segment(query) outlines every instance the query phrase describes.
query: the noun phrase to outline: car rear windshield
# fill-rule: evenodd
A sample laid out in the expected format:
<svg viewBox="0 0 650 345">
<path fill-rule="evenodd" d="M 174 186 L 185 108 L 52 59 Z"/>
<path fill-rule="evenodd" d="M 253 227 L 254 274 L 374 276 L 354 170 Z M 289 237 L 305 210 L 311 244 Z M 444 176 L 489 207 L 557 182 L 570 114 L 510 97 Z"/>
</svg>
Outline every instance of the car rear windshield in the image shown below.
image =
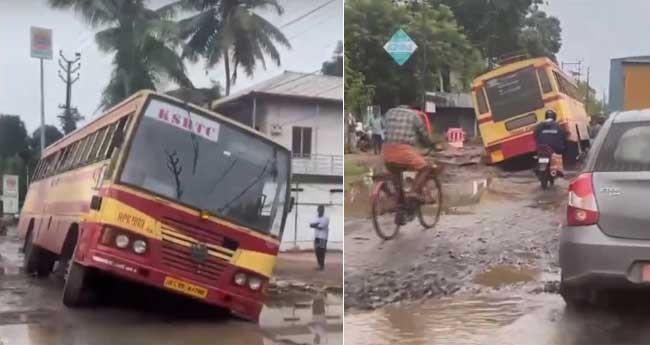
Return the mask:
<svg viewBox="0 0 650 345">
<path fill-rule="evenodd" d="M 491 79 L 486 82 L 486 91 L 492 114 L 493 121 L 501 121 L 506 119 L 542 108 L 544 104 L 537 77 L 536 71 L 532 66 L 495 78 Z"/>
<path fill-rule="evenodd" d="M 650 171 L 650 122 L 634 122 L 632 123 L 623 123 L 613 124 L 607 134 L 607 135 L 598 155 L 594 170 L 600 172 L 623 172 Z"/>
</svg>

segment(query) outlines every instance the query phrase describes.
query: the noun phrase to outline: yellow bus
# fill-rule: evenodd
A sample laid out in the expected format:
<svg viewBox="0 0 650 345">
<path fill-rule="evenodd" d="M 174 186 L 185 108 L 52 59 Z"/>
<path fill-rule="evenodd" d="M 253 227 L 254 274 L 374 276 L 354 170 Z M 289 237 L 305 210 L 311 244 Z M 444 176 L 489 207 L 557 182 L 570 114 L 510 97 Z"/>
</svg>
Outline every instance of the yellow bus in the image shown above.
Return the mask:
<svg viewBox="0 0 650 345">
<path fill-rule="evenodd" d="M 489 162 L 494 164 L 516 157 L 530 154 L 536 152 L 536 147 L 533 132 L 536 125 L 544 119 L 546 110 L 552 109 L 557 113 L 557 120 L 569 134 L 568 150 L 565 159 L 571 163 L 580 151 L 589 145 L 588 120 L 584 105 L 579 99 L 576 84 L 549 58 L 535 58 L 507 63 L 476 78 L 472 84 L 472 96 L 479 129 Z"/>
<path fill-rule="evenodd" d="M 68 306 L 77 306 L 86 302 L 85 296 L 98 275 L 127 280 L 181 294 L 224 309 L 250 320 L 257 320 L 264 302 L 265 288 L 271 275 L 291 200 L 289 196 L 291 156 L 289 150 L 257 132 L 222 116 L 157 93 L 142 90 L 111 109 L 105 114 L 46 148 L 37 166 L 22 209 L 18 229 L 24 240 L 24 270 L 44 277 L 51 273 L 56 261 L 66 270 L 63 303 Z"/>
</svg>

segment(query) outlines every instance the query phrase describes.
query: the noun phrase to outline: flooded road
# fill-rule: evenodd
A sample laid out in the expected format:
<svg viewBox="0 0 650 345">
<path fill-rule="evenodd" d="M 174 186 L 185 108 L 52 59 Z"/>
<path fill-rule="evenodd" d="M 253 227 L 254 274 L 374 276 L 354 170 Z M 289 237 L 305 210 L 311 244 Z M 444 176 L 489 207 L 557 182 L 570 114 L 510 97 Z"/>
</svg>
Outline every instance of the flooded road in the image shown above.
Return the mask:
<svg viewBox="0 0 650 345">
<path fill-rule="evenodd" d="M 62 283 L 55 278 L 41 279 L 25 276 L 20 273 L 21 257 L 18 253 L 19 243 L 10 233 L 8 237 L 0 237 L 0 331 L 0 345 L 65 345 L 170 344 L 217 344 L 250 345 L 309 344 L 342 345 L 342 299 L 340 295 L 322 292 L 318 293 L 287 292 L 270 298 L 261 315 L 259 325 L 217 314 L 211 309 L 182 300 L 174 295 L 156 292 L 125 283 L 111 288 L 111 296 L 95 307 L 80 309 L 68 309 L 61 304 Z"/>
<path fill-rule="evenodd" d="M 422 303 L 400 306 L 390 306 L 368 313 L 346 313 L 345 345 L 352 345 L 479 345 L 582 345 L 601 344 L 633 345 L 650 343 L 650 301 L 646 295 L 639 300 L 620 300 L 621 304 L 614 307 L 576 311 L 566 309 L 561 297 L 555 294 L 521 295 L 511 291 L 507 293 L 494 293 L 483 296 L 459 296 L 430 300 Z"/>
</svg>

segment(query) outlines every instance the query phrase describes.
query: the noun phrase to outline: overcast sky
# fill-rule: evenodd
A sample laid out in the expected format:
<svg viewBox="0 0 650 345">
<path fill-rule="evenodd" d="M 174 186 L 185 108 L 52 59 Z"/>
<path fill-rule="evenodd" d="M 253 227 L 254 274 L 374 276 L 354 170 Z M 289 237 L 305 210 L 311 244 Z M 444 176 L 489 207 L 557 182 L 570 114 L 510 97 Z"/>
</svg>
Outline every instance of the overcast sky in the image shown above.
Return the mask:
<svg viewBox="0 0 650 345">
<path fill-rule="evenodd" d="M 39 61 L 30 57 L 29 36 L 30 26 L 38 26 L 53 29 L 55 60 L 45 60 L 45 105 L 46 123 L 59 126 L 57 115 L 61 114 L 58 105 L 65 102 L 65 87 L 57 76 L 58 65 L 56 57 L 60 48 L 71 58 L 77 50 L 82 53 L 81 79 L 73 85 L 72 102 L 88 120 L 92 118 L 100 102 L 101 92 L 109 80 L 111 69 L 111 56 L 99 52 L 94 41 L 94 32 L 77 15 L 70 11 L 49 9 L 45 0 L 0 0 L 0 97 L 0 114 L 15 114 L 21 116 L 31 134 L 40 124 Z M 343 0 L 280 0 L 286 10 L 281 18 L 273 14 L 262 14 L 279 27 L 326 3 L 325 7 L 302 19 L 282 29 L 292 45 L 292 50 L 281 49 L 282 66 L 278 67 L 267 62 L 267 70 L 258 69 L 253 81 L 240 72 L 234 91 L 274 76 L 285 70 L 312 72 L 320 68 L 322 62 L 330 58 L 338 40 L 343 39 Z M 223 83 L 223 67 L 219 66 L 206 73 L 202 65 L 188 66 L 191 80 L 197 87 L 209 87 L 211 78 Z M 149 6 L 155 8 L 171 1 L 167 0 L 148 0 Z"/>
<path fill-rule="evenodd" d="M 604 89 L 608 89 L 610 59 L 621 57 L 639 55 L 650 55 L 650 41 L 647 37 L 650 30 L 650 21 L 646 18 L 650 10 L 650 0 L 549 0 L 547 11 L 561 20 L 563 44 L 558 59 L 564 62 L 571 62 L 583 59 L 583 74 L 586 74 L 586 66 L 591 68 L 590 82 L 601 98 Z"/>
</svg>

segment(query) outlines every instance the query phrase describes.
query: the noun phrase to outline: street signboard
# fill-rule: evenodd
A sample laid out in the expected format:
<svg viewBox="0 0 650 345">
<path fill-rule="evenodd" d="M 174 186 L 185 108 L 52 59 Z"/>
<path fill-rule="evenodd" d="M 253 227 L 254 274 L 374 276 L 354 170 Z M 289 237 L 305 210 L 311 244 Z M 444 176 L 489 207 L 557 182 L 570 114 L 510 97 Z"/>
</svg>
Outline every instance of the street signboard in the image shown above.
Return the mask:
<svg viewBox="0 0 650 345">
<path fill-rule="evenodd" d="M 3 182 L 2 186 L 3 186 L 2 192 L 3 191 L 2 195 L 5 196 L 17 197 L 19 193 L 18 190 L 18 176 L 16 175 L 3 175 Z"/>
<path fill-rule="evenodd" d="M 402 66 L 410 57 L 417 48 L 416 43 L 410 38 L 406 32 L 401 29 L 399 29 L 384 46 L 384 48 L 395 61 L 398 65 Z"/>
<path fill-rule="evenodd" d="M 34 27 L 31 27 L 30 34 L 31 57 L 50 60 L 52 59 L 52 30 L 50 29 Z"/>
<path fill-rule="evenodd" d="M 19 212 L 19 205 L 18 198 L 16 195 L 15 197 L 11 196 L 3 196 L 2 199 L 2 213 L 6 215 L 9 214 L 18 214 Z"/>
</svg>

